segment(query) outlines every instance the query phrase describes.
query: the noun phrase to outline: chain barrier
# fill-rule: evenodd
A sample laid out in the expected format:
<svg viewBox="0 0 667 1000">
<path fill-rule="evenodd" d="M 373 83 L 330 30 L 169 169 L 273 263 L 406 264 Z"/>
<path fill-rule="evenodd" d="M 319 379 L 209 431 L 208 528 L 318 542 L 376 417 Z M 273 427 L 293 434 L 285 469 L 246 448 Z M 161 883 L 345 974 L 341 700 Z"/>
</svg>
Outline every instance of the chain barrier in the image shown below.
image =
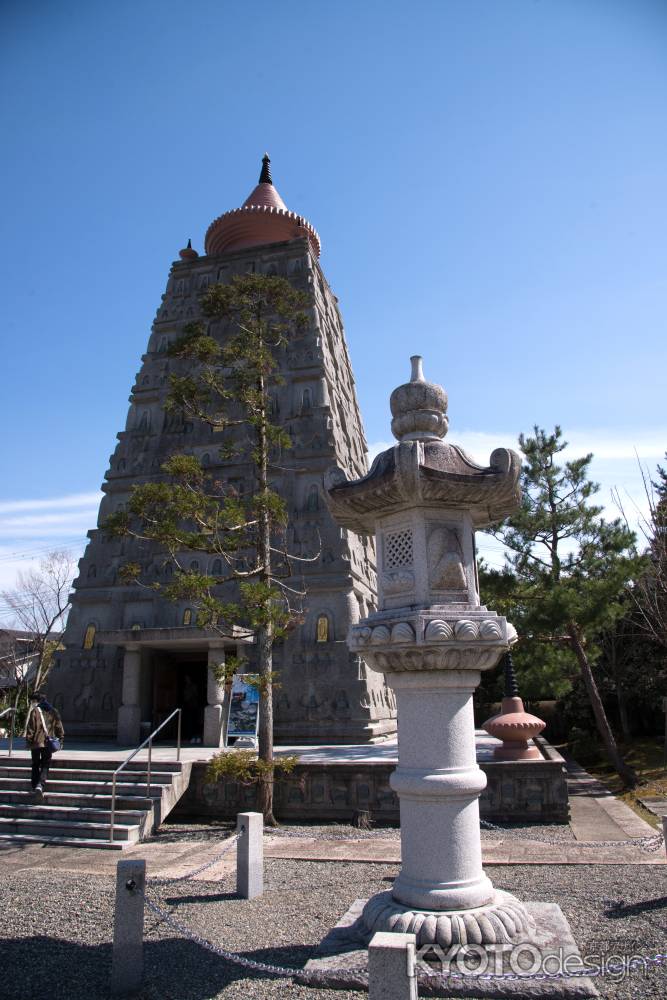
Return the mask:
<svg viewBox="0 0 667 1000">
<path fill-rule="evenodd" d="M 158 905 L 144 893 L 144 900 L 147 907 L 167 924 L 184 936 L 216 955 L 231 963 L 253 971 L 271 975 L 275 977 L 299 979 L 303 981 L 315 981 L 323 979 L 323 974 L 318 970 L 310 970 L 285 967 L 257 961 L 224 949 L 198 934 L 172 916 L 169 912 Z M 350 976 L 350 980 L 362 973 L 367 973 L 366 967 L 361 966 L 356 968 L 346 969 L 341 972 L 336 971 L 336 978 L 344 979 Z"/>
<path fill-rule="evenodd" d="M 152 885 L 177 883 L 189 880 L 218 864 L 221 860 L 238 841 L 240 836 L 240 832 L 236 832 L 230 837 L 226 839 L 224 848 L 211 860 L 196 868 L 184 875 L 172 878 L 162 877 L 154 877 L 147 879 Z"/>
<path fill-rule="evenodd" d="M 279 978 L 290 978 L 305 983 L 322 981 L 333 974 L 338 982 L 349 978 L 350 982 L 358 984 L 360 975 L 367 979 L 367 966 L 323 971 L 281 966 L 257 961 L 222 948 L 192 930 L 144 894 L 145 905 L 157 916 L 176 931 L 229 963 L 254 971 Z M 575 969 L 564 972 L 501 972 L 491 973 L 469 971 L 428 972 L 417 968 L 417 980 L 430 983 L 437 982 L 445 987 L 450 980 L 499 981 L 557 981 L 567 979 L 594 978 L 631 971 L 636 967 L 661 966 L 667 961 L 667 954 L 659 954 L 652 956 L 634 956 L 626 963 L 609 963 L 603 967 Z"/>
<path fill-rule="evenodd" d="M 657 834 L 623 840 L 591 841 L 576 841 L 553 839 L 539 839 L 540 842 L 550 845 L 565 846 L 573 846 L 587 848 L 616 847 L 637 847 L 647 852 L 657 852 L 665 841 L 662 832 Z M 525 832 L 512 830 L 493 824 L 488 821 L 480 819 L 480 826 L 484 829 L 522 839 L 536 841 L 536 838 Z"/>
</svg>

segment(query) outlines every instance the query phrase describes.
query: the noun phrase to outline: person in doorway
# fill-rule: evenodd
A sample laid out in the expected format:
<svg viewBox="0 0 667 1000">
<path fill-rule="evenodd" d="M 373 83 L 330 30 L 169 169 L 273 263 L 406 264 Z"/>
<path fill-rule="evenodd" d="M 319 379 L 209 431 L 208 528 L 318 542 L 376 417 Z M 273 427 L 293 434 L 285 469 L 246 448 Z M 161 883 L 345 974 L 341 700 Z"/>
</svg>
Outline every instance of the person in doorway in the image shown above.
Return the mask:
<svg viewBox="0 0 667 1000">
<path fill-rule="evenodd" d="M 49 703 L 41 692 L 34 692 L 30 699 L 31 705 L 26 728 L 26 740 L 31 751 L 32 761 L 32 791 L 42 798 L 52 756 L 52 751 L 49 745 L 49 738 L 54 737 L 62 742 L 64 738 L 64 730 L 61 718 L 57 710 Z"/>
</svg>

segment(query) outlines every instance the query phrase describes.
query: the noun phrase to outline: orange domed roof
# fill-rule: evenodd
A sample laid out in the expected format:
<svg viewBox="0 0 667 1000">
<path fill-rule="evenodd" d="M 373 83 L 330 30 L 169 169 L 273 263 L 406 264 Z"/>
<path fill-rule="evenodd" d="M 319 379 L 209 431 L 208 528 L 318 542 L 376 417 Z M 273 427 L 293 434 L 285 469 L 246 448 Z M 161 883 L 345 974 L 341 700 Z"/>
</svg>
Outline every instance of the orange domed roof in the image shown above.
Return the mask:
<svg viewBox="0 0 667 1000">
<path fill-rule="evenodd" d="M 265 154 L 262 161 L 262 169 L 258 184 L 240 208 L 226 212 L 211 223 L 205 236 L 205 252 L 211 256 L 258 245 L 289 240 L 299 237 L 307 236 L 316 255 L 320 256 L 320 241 L 317 233 L 307 220 L 288 209 L 272 183 L 269 155 Z"/>
</svg>

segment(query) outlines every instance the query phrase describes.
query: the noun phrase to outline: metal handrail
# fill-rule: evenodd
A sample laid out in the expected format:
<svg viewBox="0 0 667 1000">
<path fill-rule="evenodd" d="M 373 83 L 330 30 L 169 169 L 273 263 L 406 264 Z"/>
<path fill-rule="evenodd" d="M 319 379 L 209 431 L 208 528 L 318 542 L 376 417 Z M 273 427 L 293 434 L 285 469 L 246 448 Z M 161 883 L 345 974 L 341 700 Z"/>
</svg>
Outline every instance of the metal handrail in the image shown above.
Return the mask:
<svg viewBox="0 0 667 1000">
<path fill-rule="evenodd" d="M 0 712 L 0 719 L 6 715 L 11 714 L 12 716 L 9 739 L 8 758 L 12 757 L 13 748 L 14 728 L 16 708 L 10 707 Z"/>
<path fill-rule="evenodd" d="M 116 777 L 136 755 L 148 744 L 147 789 L 145 796 L 150 797 L 151 779 L 152 749 L 152 742 L 157 733 L 172 720 L 174 716 L 178 714 L 177 741 L 177 761 L 180 761 L 181 745 L 181 708 L 177 708 L 133 751 L 129 755 L 116 770 L 112 777 L 112 793 L 110 827 L 110 842 L 113 843 L 115 816 L 116 792 Z"/>
</svg>

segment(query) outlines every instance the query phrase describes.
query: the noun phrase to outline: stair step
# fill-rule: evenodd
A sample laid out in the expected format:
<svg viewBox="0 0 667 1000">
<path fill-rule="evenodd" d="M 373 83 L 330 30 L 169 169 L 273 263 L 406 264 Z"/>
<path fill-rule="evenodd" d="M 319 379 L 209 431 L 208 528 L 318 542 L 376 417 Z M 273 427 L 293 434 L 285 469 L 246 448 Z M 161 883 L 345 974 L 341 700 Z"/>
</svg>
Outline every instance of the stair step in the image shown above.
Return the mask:
<svg viewBox="0 0 667 1000">
<path fill-rule="evenodd" d="M 111 809 L 111 796 L 107 794 L 80 794 L 48 791 L 48 785 L 41 804 L 52 806 L 67 806 L 75 808 L 90 808 Z M 148 799 L 145 795 L 116 795 L 116 809 L 124 811 L 129 810 L 149 811 L 153 807 L 158 797 Z M 0 791 L 0 804 L 32 805 L 36 804 L 34 796 L 30 790 L 5 791 Z"/>
<path fill-rule="evenodd" d="M 99 759 L 83 757 L 68 757 L 59 753 L 52 757 L 51 768 L 56 769 L 61 767 L 86 770 L 115 771 L 123 762 L 123 758 L 113 759 Z M 176 774 L 181 772 L 183 768 L 182 762 L 172 761 L 152 760 L 151 765 L 152 771 Z M 0 759 L 0 767 L 8 766 L 31 769 L 32 764 L 31 758 L 14 756 L 10 758 L 3 755 Z M 132 761 L 125 766 L 124 771 L 130 772 L 141 771 L 145 772 L 147 768 L 147 760 Z"/>
<path fill-rule="evenodd" d="M 112 811 L 93 807 L 85 807 L 57 806 L 49 804 L 37 803 L 24 805 L 0 802 L 0 818 L 15 818 L 40 820 L 44 819 L 78 823 L 83 822 L 90 822 L 109 825 Z M 129 810 L 116 810 L 115 819 L 115 824 L 127 826 L 140 824 L 146 817 L 147 811 Z"/>
<path fill-rule="evenodd" d="M 59 780 L 49 777 L 46 786 L 46 792 L 73 792 L 81 795 L 96 794 L 111 795 L 111 783 L 106 780 L 102 782 L 67 780 Z M 5 791 L 30 791 L 30 785 L 25 778 L 0 778 L 0 799 Z M 117 781 L 116 790 L 117 797 L 126 797 L 138 791 L 142 792 L 145 798 L 146 784 L 128 783 Z M 151 798 L 160 799 L 163 788 L 170 788 L 160 783 L 159 785 L 151 785 Z"/>
<path fill-rule="evenodd" d="M 119 762 L 115 759 L 104 762 L 63 757 L 52 763 L 44 794 L 40 799 L 32 792 L 30 781 L 31 760 L 24 758 L 0 759 L 0 842 L 33 843 L 112 849 L 117 850 L 138 842 L 161 822 L 185 789 L 191 770 L 191 763 L 161 761 L 152 764 L 150 792 L 147 796 L 147 773 L 145 761 L 133 762 L 116 777 L 116 807 L 113 844 L 109 841 L 112 779 Z"/>
<path fill-rule="evenodd" d="M 113 773 L 93 769 L 89 770 L 76 767 L 65 767 L 55 768 L 51 767 L 48 771 L 50 775 L 61 780 L 71 779 L 75 778 L 81 781 L 101 781 L 111 783 Z M 136 784 L 147 783 L 147 771 L 121 771 L 116 780 Z M 0 765 L 0 778 L 20 778 L 28 781 L 30 775 L 27 768 L 4 766 Z M 151 772 L 151 783 L 158 785 L 171 785 L 173 778 L 173 772 Z"/>
<path fill-rule="evenodd" d="M 114 842 L 81 837 L 63 836 L 43 836 L 27 834 L 8 834 L 0 832 L 0 843 L 22 843 L 46 845 L 53 846 L 84 847 L 122 851 L 125 847 L 132 846 L 134 842 L 114 840 Z"/>
<path fill-rule="evenodd" d="M 79 822 L 69 822 L 60 820 L 11 818 L 0 817 L 0 833 L 37 834 L 44 836 L 67 836 L 73 838 L 84 836 L 90 839 L 109 839 L 109 823 Z M 114 828 L 114 839 L 125 841 L 135 841 L 139 839 L 140 829 L 138 825 L 127 826 L 120 824 Z"/>
</svg>

